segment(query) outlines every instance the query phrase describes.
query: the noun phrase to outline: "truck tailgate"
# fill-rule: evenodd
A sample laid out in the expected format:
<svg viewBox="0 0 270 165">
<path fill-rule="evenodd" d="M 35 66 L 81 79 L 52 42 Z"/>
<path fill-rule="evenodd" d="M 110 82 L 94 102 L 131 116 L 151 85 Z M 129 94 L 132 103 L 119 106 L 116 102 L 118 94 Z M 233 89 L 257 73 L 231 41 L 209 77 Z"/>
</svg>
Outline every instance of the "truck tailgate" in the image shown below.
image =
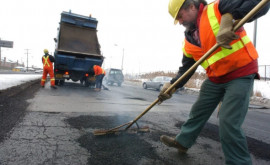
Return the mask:
<svg viewBox="0 0 270 165">
<path fill-rule="evenodd" d="M 62 70 L 67 70 L 84 71 L 89 71 L 90 67 L 94 65 L 98 65 L 102 64 L 102 59 L 98 59 L 86 57 L 81 57 L 79 58 L 75 56 L 64 55 L 58 54 L 59 55 L 55 56 L 56 63 L 56 68 Z"/>
</svg>

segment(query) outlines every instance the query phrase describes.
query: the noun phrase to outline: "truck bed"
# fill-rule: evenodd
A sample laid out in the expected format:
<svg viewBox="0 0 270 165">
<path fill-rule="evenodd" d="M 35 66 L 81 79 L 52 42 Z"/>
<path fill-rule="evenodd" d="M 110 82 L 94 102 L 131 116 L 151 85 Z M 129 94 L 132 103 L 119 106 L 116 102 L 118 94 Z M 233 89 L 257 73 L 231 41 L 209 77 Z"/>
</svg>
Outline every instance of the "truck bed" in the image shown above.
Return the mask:
<svg viewBox="0 0 270 165">
<path fill-rule="evenodd" d="M 71 53 L 74 54 L 81 54 L 93 56 L 101 56 L 100 47 L 97 36 L 96 29 L 82 27 L 62 22 L 60 28 L 59 40 L 58 45 L 58 51 Z"/>
</svg>

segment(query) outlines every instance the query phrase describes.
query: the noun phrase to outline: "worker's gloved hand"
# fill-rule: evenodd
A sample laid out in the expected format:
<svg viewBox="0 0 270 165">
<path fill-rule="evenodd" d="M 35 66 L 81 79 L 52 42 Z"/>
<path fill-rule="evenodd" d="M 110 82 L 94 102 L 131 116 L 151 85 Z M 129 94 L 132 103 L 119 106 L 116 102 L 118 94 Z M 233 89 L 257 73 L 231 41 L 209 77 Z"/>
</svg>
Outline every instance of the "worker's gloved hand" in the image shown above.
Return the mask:
<svg viewBox="0 0 270 165">
<path fill-rule="evenodd" d="M 225 13 L 227 14 L 222 15 L 221 19 L 220 28 L 218 33 L 216 37 L 217 42 L 220 46 L 228 49 L 232 49 L 233 48 L 229 45 L 232 41 L 233 40 L 238 39 L 238 37 L 233 31 L 233 16 L 229 13 Z"/>
<path fill-rule="evenodd" d="M 167 93 L 164 92 L 169 88 L 171 87 L 169 86 L 173 85 L 169 83 L 165 83 L 163 86 L 163 88 L 162 88 L 158 97 L 159 99 L 159 104 L 160 104 L 164 101 L 171 98 L 173 93 L 176 91 L 176 88 L 172 88 L 172 90 Z"/>
</svg>

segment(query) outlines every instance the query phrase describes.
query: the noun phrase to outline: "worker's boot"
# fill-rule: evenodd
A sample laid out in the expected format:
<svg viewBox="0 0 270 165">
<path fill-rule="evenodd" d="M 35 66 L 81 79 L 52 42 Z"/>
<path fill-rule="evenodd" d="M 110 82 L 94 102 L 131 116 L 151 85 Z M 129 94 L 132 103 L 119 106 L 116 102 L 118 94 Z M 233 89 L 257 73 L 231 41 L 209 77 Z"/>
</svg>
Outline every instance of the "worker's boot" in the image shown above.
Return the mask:
<svg viewBox="0 0 270 165">
<path fill-rule="evenodd" d="M 95 88 L 95 89 L 96 92 L 100 92 L 102 90 L 99 88 Z"/>
<path fill-rule="evenodd" d="M 188 149 L 188 148 L 183 147 L 182 145 L 175 141 L 175 139 L 171 137 L 164 135 L 163 134 L 160 138 L 160 141 L 169 147 L 173 147 L 177 149 L 179 149 L 177 150 L 181 153 L 186 153 Z"/>
</svg>

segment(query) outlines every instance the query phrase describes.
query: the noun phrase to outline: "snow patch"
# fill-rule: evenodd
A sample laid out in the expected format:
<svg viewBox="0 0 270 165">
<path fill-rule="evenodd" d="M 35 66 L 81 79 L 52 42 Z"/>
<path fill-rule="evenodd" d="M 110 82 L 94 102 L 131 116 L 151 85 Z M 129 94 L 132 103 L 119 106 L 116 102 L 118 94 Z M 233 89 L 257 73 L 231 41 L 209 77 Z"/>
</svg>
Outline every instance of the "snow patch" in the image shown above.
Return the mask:
<svg viewBox="0 0 270 165">
<path fill-rule="evenodd" d="M 41 79 L 41 75 L 36 75 L 20 74 L 1 74 L 0 77 L 0 90 L 6 89 L 11 87 L 19 85 L 32 80 Z"/>
</svg>

